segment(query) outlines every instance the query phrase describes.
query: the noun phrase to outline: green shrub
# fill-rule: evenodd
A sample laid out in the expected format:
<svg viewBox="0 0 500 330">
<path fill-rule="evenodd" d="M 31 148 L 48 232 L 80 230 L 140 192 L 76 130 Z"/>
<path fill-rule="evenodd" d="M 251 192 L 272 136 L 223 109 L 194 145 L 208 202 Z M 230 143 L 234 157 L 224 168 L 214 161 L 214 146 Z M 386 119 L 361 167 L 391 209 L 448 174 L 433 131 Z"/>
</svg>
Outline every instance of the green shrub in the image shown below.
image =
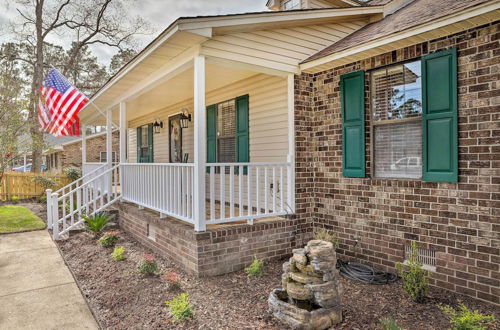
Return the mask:
<svg viewBox="0 0 500 330">
<path fill-rule="evenodd" d="M 172 300 L 168 300 L 164 303 L 169 307 L 169 312 L 173 319 L 177 322 L 181 322 L 186 319 L 193 316 L 192 307 L 189 301 L 189 296 L 187 293 L 183 293 L 176 297 L 175 296 Z"/>
<path fill-rule="evenodd" d="M 264 274 L 263 267 L 263 261 L 256 258 L 258 257 L 254 256 L 254 259 L 250 266 L 246 268 L 245 269 L 246 274 L 250 277 L 254 277 L 263 275 Z"/>
<path fill-rule="evenodd" d="M 137 270 L 141 273 L 147 275 L 154 275 L 158 273 L 158 268 L 155 257 L 149 254 L 145 253 L 142 260 L 138 263 Z"/>
<path fill-rule="evenodd" d="M 83 217 L 87 224 L 86 230 L 97 235 L 101 233 L 105 228 L 105 227 L 109 225 L 109 221 L 111 217 L 105 212 L 99 212 L 92 216 L 83 216 Z"/>
<path fill-rule="evenodd" d="M 107 247 L 114 247 L 117 242 L 119 238 L 117 234 L 117 232 L 105 232 L 98 241 L 102 246 Z"/>
<path fill-rule="evenodd" d="M 112 258 L 117 261 L 121 261 L 125 260 L 125 255 L 124 257 L 125 248 L 122 246 L 118 246 L 120 247 L 115 247 L 112 254 Z"/>
<path fill-rule="evenodd" d="M 75 181 L 81 178 L 81 172 L 79 168 L 75 167 L 71 166 L 73 167 L 68 167 L 64 169 L 63 168 L 63 172 L 66 176 L 66 177 L 72 181 Z"/>
<path fill-rule="evenodd" d="M 56 183 L 52 178 L 44 176 L 38 176 L 33 179 L 33 180 L 36 184 L 40 185 L 44 190 L 45 191 L 47 189 L 51 189 L 55 188 L 57 184 Z"/>
<path fill-rule="evenodd" d="M 333 244 L 334 249 L 337 249 L 339 246 L 339 242 L 335 232 L 332 230 L 323 229 L 319 229 L 314 232 L 314 236 L 313 236 L 315 240 L 321 240 L 325 241 L 330 242 Z"/>
<path fill-rule="evenodd" d="M 402 279 L 402 289 L 409 295 L 410 299 L 416 302 L 422 302 L 428 291 L 429 287 L 428 283 L 430 276 L 430 272 L 422 268 L 422 264 L 418 260 L 418 255 L 417 244 L 414 240 L 412 243 L 410 252 L 408 256 L 408 260 L 407 264 L 397 263 L 396 266 L 398 272 Z"/>
<path fill-rule="evenodd" d="M 383 330 L 400 330 L 402 329 L 394 319 L 395 318 L 389 317 L 385 317 L 380 320 L 380 325 Z"/>
<path fill-rule="evenodd" d="M 488 327 L 495 319 L 493 315 L 485 315 L 476 310 L 472 311 L 467 308 L 462 302 L 460 302 L 457 310 L 456 310 L 450 306 L 445 305 L 439 307 L 443 312 L 450 320 L 451 325 L 453 330 L 484 330 L 488 329 Z"/>
<path fill-rule="evenodd" d="M 43 195 L 38 198 L 38 202 L 44 204 L 47 202 L 47 196 L 45 195 Z"/>
<path fill-rule="evenodd" d="M 12 196 L 11 198 L 11 202 L 14 204 L 18 204 L 19 202 L 19 197 L 17 196 Z"/>
</svg>

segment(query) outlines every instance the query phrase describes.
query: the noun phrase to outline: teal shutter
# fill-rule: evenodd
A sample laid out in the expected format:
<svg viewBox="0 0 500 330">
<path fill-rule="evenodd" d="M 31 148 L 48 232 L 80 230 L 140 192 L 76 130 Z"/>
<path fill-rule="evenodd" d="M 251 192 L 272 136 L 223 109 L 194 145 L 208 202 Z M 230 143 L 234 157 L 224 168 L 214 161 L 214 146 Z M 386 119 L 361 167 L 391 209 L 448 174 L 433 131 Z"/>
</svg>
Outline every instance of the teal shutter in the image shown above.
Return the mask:
<svg viewBox="0 0 500 330">
<path fill-rule="evenodd" d="M 153 138 L 153 124 L 149 124 L 148 127 L 148 145 L 149 153 L 148 162 L 152 163 L 153 161 L 154 163 L 154 157 Z"/>
<path fill-rule="evenodd" d="M 457 120 L 457 49 L 449 49 L 422 57 L 422 74 L 423 88 L 422 92 L 423 102 L 423 129 L 422 133 L 423 147 L 422 153 L 423 161 L 423 180 L 434 182 L 458 182 L 458 143 Z"/>
<path fill-rule="evenodd" d="M 137 127 L 137 134 L 136 138 L 137 146 L 137 154 L 136 159 L 137 163 L 141 163 L 141 154 L 142 136 L 142 127 Z"/>
<path fill-rule="evenodd" d="M 340 78 L 341 105 L 342 121 L 342 168 L 344 177 L 365 177 L 365 108 L 364 95 L 365 75 L 364 71 L 359 71 L 343 75 Z"/>
<path fill-rule="evenodd" d="M 216 105 L 209 105 L 206 110 L 207 114 L 207 163 L 213 163 L 217 161 L 216 153 L 217 151 L 217 144 L 216 121 Z"/>
<path fill-rule="evenodd" d="M 249 97 L 250 96 L 247 95 L 236 98 L 236 142 L 237 162 L 249 162 Z"/>
</svg>

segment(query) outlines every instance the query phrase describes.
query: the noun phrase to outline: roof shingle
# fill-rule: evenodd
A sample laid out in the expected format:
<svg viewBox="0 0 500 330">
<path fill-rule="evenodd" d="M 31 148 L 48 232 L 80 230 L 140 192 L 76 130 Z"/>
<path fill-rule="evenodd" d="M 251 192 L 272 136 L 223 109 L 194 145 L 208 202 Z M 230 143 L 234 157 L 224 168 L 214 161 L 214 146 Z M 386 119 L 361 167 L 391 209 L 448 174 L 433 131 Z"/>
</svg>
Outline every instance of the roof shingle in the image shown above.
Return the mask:
<svg viewBox="0 0 500 330">
<path fill-rule="evenodd" d="M 483 3 L 497 0 L 414 0 L 414 1 L 390 15 L 379 21 L 367 25 L 319 52 L 306 59 L 303 63 L 309 62 L 358 45 L 395 33 L 403 31 L 407 29 L 457 12 Z"/>
</svg>

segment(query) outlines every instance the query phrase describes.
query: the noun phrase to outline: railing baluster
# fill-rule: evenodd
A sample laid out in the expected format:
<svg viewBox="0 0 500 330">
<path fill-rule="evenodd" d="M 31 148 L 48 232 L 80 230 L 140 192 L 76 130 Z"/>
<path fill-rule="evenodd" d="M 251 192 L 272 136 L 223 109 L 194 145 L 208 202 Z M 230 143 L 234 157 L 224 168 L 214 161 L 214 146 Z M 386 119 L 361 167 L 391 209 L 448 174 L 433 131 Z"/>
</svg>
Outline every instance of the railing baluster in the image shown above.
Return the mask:
<svg viewBox="0 0 500 330">
<path fill-rule="evenodd" d="M 283 212 L 284 210 L 284 193 L 283 176 L 283 166 L 280 166 L 280 179 L 279 183 L 280 193 L 280 212 Z"/>
<path fill-rule="evenodd" d="M 248 208 L 248 216 L 250 216 L 253 214 L 252 205 L 253 196 L 252 189 L 253 184 L 252 177 L 252 170 L 253 168 L 249 166 L 247 172 L 247 188 Z"/>
<path fill-rule="evenodd" d="M 277 207 L 276 206 L 277 188 L 276 179 L 276 168 L 274 165 L 272 168 L 272 175 L 273 193 L 273 198 L 272 211 L 273 213 L 276 212 Z"/>
<path fill-rule="evenodd" d="M 257 165 L 256 168 L 256 177 L 255 181 L 256 189 L 256 214 L 259 215 L 260 215 L 261 211 L 260 206 L 260 169 Z"/>
<path fill-rule="evenodd" d="M 229 197 L 230 201 L 230 211 L 229 209 L 230 217 L 233 218 L 234 216 L 234 166 L 230 166 L 229 169 L 229 187 L 230 193 Z"/>
<path fill-rule="evenodd" d="M 221 166 L 220 171 L 220 219 L 226 218 L 225 217 L 225 166 Z"/>
<path fill-rule="evenodd" d="M 210 220 L 214 220 L 216 218 L 215 211 L 215 166 L 209 166 L 210 174 L 209 183 L 210 181 Z"/>
<path fill-rule="evenodd" d="M 269 213 L 268 197 L 269 193 L 268 188 L 269 190 L 268 173 L 268 169 L 266 165 L 264 168 L 264 213 L 267 214 Z"/>
<path fill-rule="evenodd" d="M 238 202 L 239 206 L 239 215 L 240 217 L 244 215 L 243 212 L 244 212 L 243 203 L 243 177 L 244 173 L 243 170 L 243 166 L 239 166 L 238 171 L 238 178 L 239 184 L 238 182 L 239 188 L 238 187 L 239 198 Z"/>
<path fill-rule="evenodd" d="M 74 204 L 73 193 L 71 193 L 69 197 L 70 208 L 70 212 L 71 226 L 75 225 L 74 224 Z"/>
</svg>

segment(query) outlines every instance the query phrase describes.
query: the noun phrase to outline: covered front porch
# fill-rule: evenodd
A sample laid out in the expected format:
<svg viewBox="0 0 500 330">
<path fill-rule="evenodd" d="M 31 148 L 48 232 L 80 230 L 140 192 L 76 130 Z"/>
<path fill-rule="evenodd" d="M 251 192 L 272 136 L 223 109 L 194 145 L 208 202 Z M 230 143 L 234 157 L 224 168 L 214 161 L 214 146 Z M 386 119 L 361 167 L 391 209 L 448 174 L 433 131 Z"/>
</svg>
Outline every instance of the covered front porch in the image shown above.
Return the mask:
<svg viewBox="0 0 500 330">
<path fill-rule="evenodd" d="M 160 219 L 172 217 L 191 224 L 196 231 L 204 231 L 212 225 L 246 222 L 250 224 L 259 219 L 273 218 L 294 213 L 294 187 L 293 74 L 228 62 L 221 62 L 195 52 L 187 59 L 159 75 L 138 91 L 105 111 L 98 109 L 88 116 L 82 116 L 83 130 L 90 125 L 107 125 L 107 155 L 111 154 L 111 133 L 115 128 L 120 130 L 119 162 L 109 157 L 106 163 L 88 163 L 86 155 L 86 135 L 82 140 L 83 177 L 65 190 L 50 194 L 50 200 L 57 203 L 59 211 L 52 211 L 52 224 L 58 224 L 58 236 L 65 234 L 80 222 L 80 214 L 100 211 L 119 201 L 132 203 L 157 212 Z"/>
</svg>

